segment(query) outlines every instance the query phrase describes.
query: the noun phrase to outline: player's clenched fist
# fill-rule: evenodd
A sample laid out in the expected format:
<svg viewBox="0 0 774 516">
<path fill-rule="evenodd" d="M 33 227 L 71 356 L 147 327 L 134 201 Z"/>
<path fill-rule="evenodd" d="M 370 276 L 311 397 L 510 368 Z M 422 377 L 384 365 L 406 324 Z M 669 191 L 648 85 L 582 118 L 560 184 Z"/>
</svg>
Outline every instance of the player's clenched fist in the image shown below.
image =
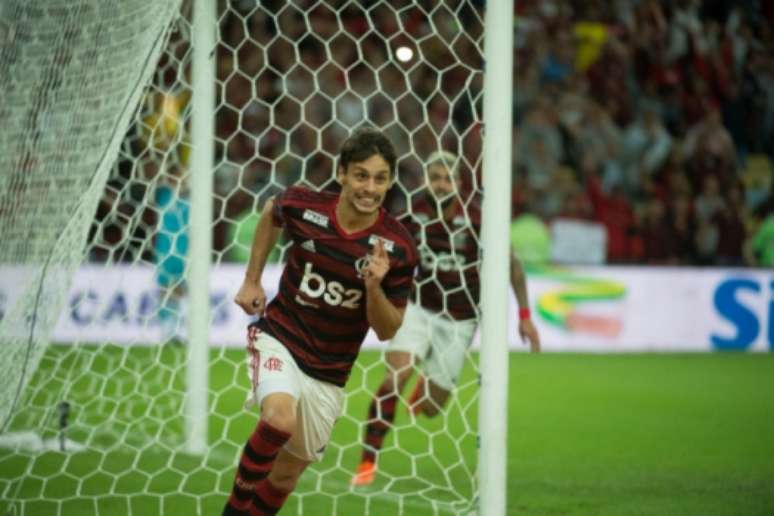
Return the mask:
<svg viewBox="0 0 774 516">
<path fill-rule="evenodd" d="M 246 279 L 243 283 L 234 300 L 236 304 L 240 306 L 248 315 L 261 315 L 265 312 L 266 298 L 264 290 L 260 284 L 250 281 Z"/>
<path fill-rule="evenodd" d="M 367 288 L 374 285 L 379 285 L 389 270 L 390 266 L 389 261 L 389 257 L 384 247 L 382 239 L 378 238 L 373 248 L 372 253 L 368 255 L 368 260 L 363 272 Z"/>
</svg>

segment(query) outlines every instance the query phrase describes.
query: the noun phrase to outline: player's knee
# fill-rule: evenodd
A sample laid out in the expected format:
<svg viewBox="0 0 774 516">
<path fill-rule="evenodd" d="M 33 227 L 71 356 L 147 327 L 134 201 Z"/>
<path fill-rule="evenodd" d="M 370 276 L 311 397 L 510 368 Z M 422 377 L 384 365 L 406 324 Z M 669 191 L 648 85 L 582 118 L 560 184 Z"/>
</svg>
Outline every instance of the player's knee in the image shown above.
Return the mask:
<svg viewBox="0 0 774 516">
<path fill-rule="evenodd" d="M 449 397 L 450 391 L 442 388 L 431 382 L 429 388 L 430 396 L 424 400 L 422 407 L 422 411 L 425 416 L 430 417 L 436 416 L 441 412 Z"/>
<path fill-rule="evenodd" d="M 379 391 L 378 390 L 380 396 L 388 396 L 397 395 L 399 392 L 399 385 L 396 378 L 392 375 L 388 374 L 380 386 Z"/>
<path fill-rule="evenodd" d="M 296 428 L 296 418 L 292 411 L 273 411 L 269 414 L 267 414 L 261 418 L 263 420 L 275 429 L 292 434 Z"/>
<path fill-rule="evenodd" d="M 390 390 L 395 394 L 399 394 L 404 388 L 411 376 L 411 372 L 409 371 L 407 372 L 402 371 L 393 373 L 389 379 Z"/>
<path fill-rule="evenodd" d="M 411 377 L 414 371 L 409 367 L 399 371 L 397 375 L 397 381 L 400 388 L 404 387 Z"/>
<path fill-rule="evenodd" d="M 411 370 L 406 373 L 402 372 L 393 372 L 389 371 L 381 385 L 379 392 L 385 395 L 400 395 L 411 376 Z"/>
<path fill-rule="evenodd" d="M 270 482 L 278 490 L 286 492 L 292 492 L 295 488 L 300 474 L 295 474 L 295 472 L 287 471 L 273 471 L 270 476 Z"/>
<path fill-rule="evenodd" d="M 413 371 L 414 361 L 413 355 L 405 352 L 391 352 L 387 354 L 386 362 L 388 375 L 397 379 L 410 377 Z"/>
<path fill-rule="evenodd" d="M 264 405 L 261 415 L 261 420 L 268 424 L 274 428 L 292 434 L 296 428 L 296 416 L 295 411 L 292 406 L 287 406 L 280 404 L 272 404 L 270 405 Z"/>
</svg>

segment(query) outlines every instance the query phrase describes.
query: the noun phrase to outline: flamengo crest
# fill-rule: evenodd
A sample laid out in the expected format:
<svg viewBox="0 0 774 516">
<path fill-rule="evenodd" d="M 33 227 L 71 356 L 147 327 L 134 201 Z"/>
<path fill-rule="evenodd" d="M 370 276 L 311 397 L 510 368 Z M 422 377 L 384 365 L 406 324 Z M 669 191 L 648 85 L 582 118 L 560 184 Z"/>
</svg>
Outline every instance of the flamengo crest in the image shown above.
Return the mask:
<svg viewBox="0 0 774 516">
<path fill-rule="evenodd" d="M 269 357 L 264 363 L 264 368 L 270 371 L 282 371 L 282 362 L 280 358 L 274 357 Z"/>
<path fill-rule="evenodd" d="M 356 260 L 354 266 L 357 272 L 358 278 L 364 278 L 364 272 L 363 274 L 364 269 L 368 266 L 369 260 L 368 254 Z"/>
</svg>

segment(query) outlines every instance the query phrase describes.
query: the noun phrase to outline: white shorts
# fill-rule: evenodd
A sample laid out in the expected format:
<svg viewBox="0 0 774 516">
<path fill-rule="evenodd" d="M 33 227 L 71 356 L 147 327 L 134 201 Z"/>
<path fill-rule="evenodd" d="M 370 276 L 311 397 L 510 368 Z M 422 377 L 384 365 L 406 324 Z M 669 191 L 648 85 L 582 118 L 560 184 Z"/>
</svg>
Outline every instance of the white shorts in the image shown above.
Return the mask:
<svg viewBox="0 0 774 516">
<path fill-rule="evenodd" d="M 300 459 L 308 461 L 320 461 L 330 438 L 333 426 L 341 411 L 345 396 L 344 388 L 312 378 L 301 370 L 285 346 L 274 338 L 253 328 L 248 332 L 248 371 L 252 387 L 246 406 L 259 405 L 268 394 L 281 392 L 289 394 L 296 399 L 297 429 L 284 447 L 289 452 Z"/>
<path fill-rule="evenodd" d="M 421 362 L 424 376 L 443 389 L 451 391 L 456 384 L 464 363 L 467 351 L 473 339 L 478 322 L 474 319 L 460 321 L 429 311 L 414 303 L 409 302 L 406 308 L 402 325 L 388 345 L 387 351 L 401 351 L 410 353 Z"/>
</svg>

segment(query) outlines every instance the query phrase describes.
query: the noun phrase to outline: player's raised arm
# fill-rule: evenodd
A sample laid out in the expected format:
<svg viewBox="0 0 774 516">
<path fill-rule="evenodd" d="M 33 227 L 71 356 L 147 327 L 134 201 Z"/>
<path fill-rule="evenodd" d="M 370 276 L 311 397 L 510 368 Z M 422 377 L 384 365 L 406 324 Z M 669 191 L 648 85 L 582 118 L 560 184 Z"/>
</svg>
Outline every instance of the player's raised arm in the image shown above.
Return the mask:
<svg viewBox="0 0 774 516">
<path fill-rule="evenodd" d="M 511 285 L 518 303 L 519 309 L 519 333 L 522 340 L 529 343 L 531 352 L 540 352 L 540 339 L 538 331 L 531 320 L 526 279 L 521 263 L 515 254 L 511 253 Z"/>
<path fill-rule="evenodd" d="M 369 256 L 368 266 L 364 269 L 366 293 L 366 309 L 368 321 L 380 340 L 387 340 L 393 337 L 402 323 L 404 309 L 395 307 L 388 299 L 380 284 L 390 269 L 389 258 L 381 239 L 377 239 L 372 252 Z"/>
<path fill-rule="evenodd" d="M 248 315 L 258 315 L 263 314 L 266 304 L 265 293 L 261 284 L 261 277 L 268 257 L 275 245 L 281 232 L 281 227 L 274 226 L 272 213 L 274 206 L 274 199 L 269 199 L 264 206 L 261 217 L 255 231 L 251 248 L 250 258 L 243 283 L 234 300 Z"/>
</svg>

